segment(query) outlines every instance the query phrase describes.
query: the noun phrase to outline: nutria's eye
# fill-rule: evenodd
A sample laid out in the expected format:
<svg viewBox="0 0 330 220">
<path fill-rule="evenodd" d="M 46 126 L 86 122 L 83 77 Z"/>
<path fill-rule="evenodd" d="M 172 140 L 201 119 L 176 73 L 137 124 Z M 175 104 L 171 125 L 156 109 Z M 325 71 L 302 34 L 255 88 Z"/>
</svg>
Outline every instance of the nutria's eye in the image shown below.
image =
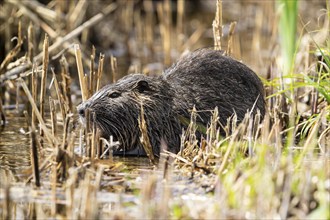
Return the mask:
<svg viewBox="0 0 330 220">
<path fill-rule="evenodd" d="M 150 89 L 149 85 L 147 81 L 142 80 L 137 83 L 137 87 L 136 87 L 140 93 L 141 93 L 147 90 L 151 90 Z"/>
<path fill-rule="evenodd" d="M 113 92 L 109 94 L 108 97 L 111 98 L 116 98 L 120 96 L 121 94 L 118 92 Z"/>
</svg>

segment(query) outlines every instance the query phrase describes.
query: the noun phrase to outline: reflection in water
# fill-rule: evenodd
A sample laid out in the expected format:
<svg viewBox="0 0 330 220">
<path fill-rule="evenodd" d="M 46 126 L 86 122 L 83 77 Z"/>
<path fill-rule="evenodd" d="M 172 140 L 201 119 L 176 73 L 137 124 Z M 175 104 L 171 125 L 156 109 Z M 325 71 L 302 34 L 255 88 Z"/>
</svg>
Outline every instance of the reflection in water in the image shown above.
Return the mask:
<svg viewBox="0 0 330 220">
<path fill-rule="evenodd" d="M 113 158 L 114 162 L 120 162 L 124 164 L 127 168 L 128 170 L 141 169 L 152 169 L 153 167 L 153 166 L 147 157 L 126 157 L 116 156 L 114 157 Z"/>
<path fill-rule="evenodd" d="M 19 117 L 7 116 L 7 123 L 3 130 L 0 131 L 0 170 L 15 170 L 19 171 L 21 169 L 25 169 L 30 167 L 30 156 L 29 133 L 27 133 L 25 118 L 23 117 Z"/>
</svg>

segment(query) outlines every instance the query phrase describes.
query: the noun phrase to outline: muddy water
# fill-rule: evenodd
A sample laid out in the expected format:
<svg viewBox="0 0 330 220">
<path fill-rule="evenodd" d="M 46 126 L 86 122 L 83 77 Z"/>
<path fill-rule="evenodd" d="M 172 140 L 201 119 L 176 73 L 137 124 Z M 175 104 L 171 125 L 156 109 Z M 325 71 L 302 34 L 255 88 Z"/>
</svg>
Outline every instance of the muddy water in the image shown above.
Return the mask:
<svg viewBox="0 0 330 220">
<path fill-rule="evenodd" d="M 29 169 L 31 166 L 30 154 L 31 150 L 30 143 L 30 136 L 25 118 L 21 117 L 15 116 L 15 112 L 7 115 L 6 120 L 6 125 L 0 132 L 0 180 L 3 180 L 9 177 L 20 178 L 27 178 L 22 172 Z M 120 162 L 127 167 L 128 170 L 141 169 L 151 169 L 153 168 L 149 162 L 148 158 L 136 157 L 114 157 L 114 162 Z M 40 155 L 40 157 L 44 157 L 46 155 Z"/>
</svg>

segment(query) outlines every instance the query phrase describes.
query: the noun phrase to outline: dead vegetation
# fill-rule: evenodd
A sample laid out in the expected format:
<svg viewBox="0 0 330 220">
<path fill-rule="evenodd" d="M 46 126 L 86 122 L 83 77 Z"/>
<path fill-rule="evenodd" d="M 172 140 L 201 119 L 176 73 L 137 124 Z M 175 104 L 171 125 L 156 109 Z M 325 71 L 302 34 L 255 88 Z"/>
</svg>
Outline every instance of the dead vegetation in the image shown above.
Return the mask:
<svg viewBox="0 0 330 220">
<path fill-rule="evenodd" d="M 108 81 L 115 81 L 125 73 L 140 72 L 147 74 L 158 74 L 167 66 L 187 49 L 197 49 L 204 39 L 217 49 L 223 49 L 229 54 L 240 57 L 245 49 L 239 38 L 244 38 L 240 21 L 226 25 L 223 16 L 223 9 L 227 3 L 220 1 L 211 3 L 216 9 L 211 38 L 204 35 L 212 29 L 211 23 L 204 24 L 195 19 L 195 23 L 188 21 L 190 2 L 181 0 L 176 2 L 130 1 L 47 1 L 47 5 L 34 1 L 6 0 L 0 7 L 1 20 L 9 19 L 0 26 L 1 46 L 4 52 L 1 58 L 0 75 L 0 113 L 3 127 L 16 115 L 25 116 L 28 129 L 26 133 L 30 138 L 31 168 L 19 171 L 19 175 L 1 167 L 0 216 L 5 219 L 18 218 L 114 218 L 118 219 L 193 218 L 198 219 L 255 218 L 329 218 L 330 169 L 329 165 L 330 121 L 329 94 L 329 5 L 321 10 L 317 28 L 311 29 L 304 20 L 296 53 L 293 74 L 286 76 L 281 74 L 281 58 L 276 30 L 267 30 L 269 26 L 279 27 L 274 2 L 261 3 L 256 1 L 256 11 L 250 55 L 257 54 L 253 64 L 263 77 L 267 93 L 268 109 L 267 115 L 260 125 L 260 117 L 252 118 L 248 113 L 243 122 L 236 126 L 235 116 L 229 119 L 226 128 L 228 135 L 222 138 L 219 134 L 218 113 L 216 108 L 208 128 L 201 128 L 195 122 L 196 110 L 192 111 L 189 128 L 182 133 L 181 151 L 176 155 L 164 151 L 159 161 L 149 157 L 153 164 L 145 168 L 131 169 L 124 165 L 125 158 L 112 158 L 112 150 L 118 143 L 100 138 L 97 129 L 89 122 L 84 130 L 77 122 L 75 107 L 81 100 L 85 100 Z M 262 47 L 255 42 L 261 42 L 263 31 L 270 40 L 266 47 L 270 50 L 264 57 Z M 194 134 L 197 129 L 205 129 L 205 138 L 199 142 Z M 144 114 L 141 110 L 140 129 L 145 131 Z M 147 135 L 140 138 L 150 150 Z M 148 158 L 137 158 L 145 164 Z M 244 6 L 253 7 L 247 3 L 240 3 Z M 262 68 L 259 60 L 265 60 Z M 273 20 L 272 25 L 264 25 Z M 9 111 L 15 107 L 17 111 Z"/>
</svg>

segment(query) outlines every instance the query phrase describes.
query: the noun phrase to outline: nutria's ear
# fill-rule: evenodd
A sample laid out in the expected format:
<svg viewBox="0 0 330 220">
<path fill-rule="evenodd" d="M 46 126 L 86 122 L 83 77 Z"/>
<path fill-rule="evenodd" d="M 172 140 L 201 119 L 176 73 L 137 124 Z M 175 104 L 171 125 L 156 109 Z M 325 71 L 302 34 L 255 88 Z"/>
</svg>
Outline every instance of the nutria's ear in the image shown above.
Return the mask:
<svg viewBox="0 0 330 220">
<path fill-rule="evenodd" d="M 137 84 L 135 88 L 141 93 L 143 93 L 145 91 L 150 90 L 149 84 L 148 82 L 144 80 L 140 80 Z"/>
</svg>

